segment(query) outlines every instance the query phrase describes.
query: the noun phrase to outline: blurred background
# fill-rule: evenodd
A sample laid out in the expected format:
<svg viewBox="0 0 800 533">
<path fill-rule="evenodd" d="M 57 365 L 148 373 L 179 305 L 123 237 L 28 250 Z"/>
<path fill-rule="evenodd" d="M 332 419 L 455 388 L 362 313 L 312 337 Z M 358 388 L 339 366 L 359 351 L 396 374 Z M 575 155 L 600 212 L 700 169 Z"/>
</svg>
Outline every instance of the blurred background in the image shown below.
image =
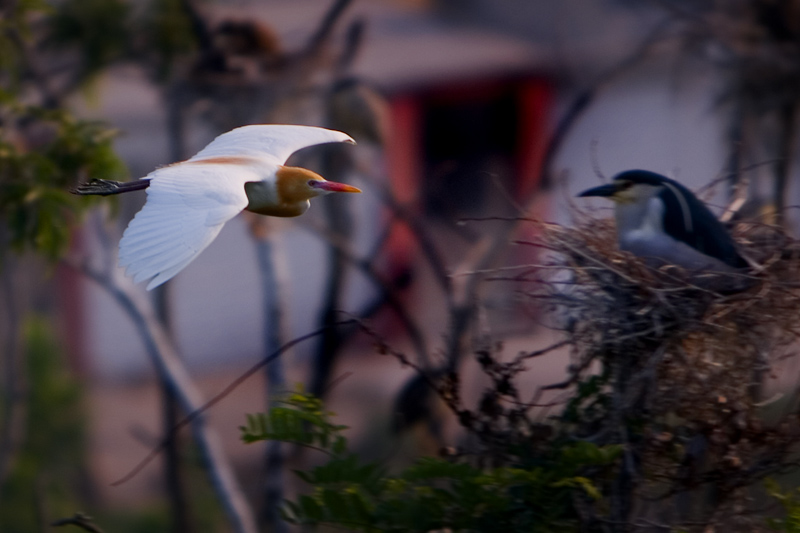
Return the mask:
<svg viewBox="0 0 800 533">
<path fill-rule="evenodd" d="M 458 441 L 458 429 L 425 390 L 417 371 L 376 349 L 377 338 L 431 375 L 459 368 L 466 392 L 482 379 L 468 353 L 488 334 L 511 355 L 556 341 L 545 311 L 526 298 L 521 284 L 493 279 L 500 270 L 536 262 L 537 248 L 513 244 L 533 237 L 524 217 L 569 224 L 574 194 L 624 170 L 642 168 L 668 175 L 699 191 L 719 213 L 736 198 L 740 213 L 757 214 L 793 228 L 798 192 L 795 179 L 800 3 L 790 0 L 689 1 L 381 0 L 57 0 L 42 3 L 10 2 L 0 8 L 3 158 L 2 286 L 0 292 L 3 397 L 0 418 L 0 523 L 3 531 L 33 531 L 79 510 L 101 517 L 107 531 L 247 531 L 201 472 L 210 452 L 198 451 L 187 430 L 157 460 L 121 486 L 112 486 L 165 437 L 187 409 L 173 375 L 158 366 L 159 349 L 170 353 L 204 400 L 210 398 L 283 343 L 349 316 L 366 320 L 373 336 L 351 328 L 332 328 L 291 348 L 267 374 L 250 377 L 204 415 L 245 504 L 261 528 L 285 529 L 269 511 L 278 484 L 284 498 L 299 490 L 296 478 L 275 474 L 274 457 L 297 467 L 315 459 L 290 448 L 268 452 L 262 444 L 244 445 L 238 437 L 245 413 L 264 411 L 272 398 L 299 385 L 324 398 L 356 449 L 369 458 L 399 464 Z M 200 257 L 155 295 L 131 285 L 116 265 L 117 239 L 146 198 L 143 192 L 105 201 L 69 197 L 66 191 L 89 178 L 136 179 L 163 165 L 190 157 L 217 135 L 238 126 L 261 123 L 309 124 L 343 130 L 359 144 L 304 149 L 290 161 L 363 189 L 363 195 L 318 200 L 303 218 L 279 220 L 243 214 L 232 221 Z M 531 388 L 560 380 L 568 360 L 564 352 L 543 357 L 526 377 Z M 57 167 L 60 181 L 32 178 L 20 189 L 14 177 L 33 167 L 44 174 Z M 54 139 L 65 139 L 61 150 L 33 160 Z"/>
</svg>

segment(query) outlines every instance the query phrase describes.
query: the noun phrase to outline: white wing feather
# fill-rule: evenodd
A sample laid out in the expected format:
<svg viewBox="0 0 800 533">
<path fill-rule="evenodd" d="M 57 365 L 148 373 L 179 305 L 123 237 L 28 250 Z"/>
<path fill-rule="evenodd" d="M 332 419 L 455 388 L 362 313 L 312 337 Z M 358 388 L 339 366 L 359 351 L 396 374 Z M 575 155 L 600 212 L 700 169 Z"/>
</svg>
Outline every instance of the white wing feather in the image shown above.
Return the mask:
<svg viewBox="0 0 800 533">
<path fill-rule="evenodd" d="M 225 223 L 244 209 L 249 204 L 244 187 L 245 182 L 259 179 L 255 172 L 240 165 L 197 165 L 179 164 L 156 170 L 148 176 L 151 181 L 147 191 L 147 202 L 130 223 L 120 242 L 119 262 L 137 282 L 153 278 L 146 288 L 150 290 L 169 280 L 196 258 L 216 237 Z"/>
<path fill-rule="evenodd" d="M 294 125 L 251 125 L 234 129 L 219 136 L 191 159 L 195 160 L 226 156 L 249 156 L 273 158 L 273 163 L 282 164 L 295 152 L 303 148 L 319 144 L 337 142 L 344 142 L 355 143 L 351 137 L 342 132 L 315 127 Z"/>
<path fill-rule="evenodd" d="M 304 147 L 331 142 L 354 142 L 347 134 L 322 128 L 288 125 L 254 125 L 238 128 L 221 135 L 188 161 L 159 169 L 148 175 L 145 179 L 150 179 L 145 206 L 137 214 L 126 229 L 120 242 L 119 262 L 137 282 L 152 278 L 146 288 L 150 290 L 168 281 L 195 259 L 216 237 L 225 223 L 249 205 L 244 186 L 246 182 L 267 179 L 294 152 Z M 223 163 L 190 164 L 199 160 L 233 156 L 245 156 L 255 158 L 254 165 Z"/>
</svg>

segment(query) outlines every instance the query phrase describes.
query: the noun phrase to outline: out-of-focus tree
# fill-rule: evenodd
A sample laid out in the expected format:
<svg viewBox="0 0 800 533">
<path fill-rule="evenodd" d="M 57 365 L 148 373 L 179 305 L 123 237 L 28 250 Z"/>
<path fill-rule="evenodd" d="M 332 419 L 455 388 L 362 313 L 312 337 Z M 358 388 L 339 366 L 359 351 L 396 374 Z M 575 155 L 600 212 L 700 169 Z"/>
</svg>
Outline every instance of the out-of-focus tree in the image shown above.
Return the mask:
<svg viewBox="0 0 800 533">
<path fill-rule="evenodd" d="M 41 269 L 31 268 L 36 262 L 27 252 L 34 252 L 52 263 L 67 250 L 71 238 L 70 229 L 94 203 L 80 201 L 69 194 L 69 189 L 88 176 L 118 178 L 126 172 L 112 149 L 113 132 L 102 124 L 78 120 L 62 107 L 65 98 L 106 64 L 116 53 L 98 43 L 91 60 L 74 69 L 65 51 L 72 46 L 65 43 L 72 30 L 64 11 L 52 10 L 37 2 L 9 2 L 0 7 L 0 185 L 0 296 L 2 303 L 3 333 L 0 429 L 0 486 L 17 494 L 37 492 L 36 486 L 22 486 L 41 481 L 48 455 L 54 459 L 61 456 L 41 445 L 29 442 L 35 431 L 43 431 L 64 398 L 50 397 L 52 384 L 42 382 L 61 370 L 48 349 L 43 348 L 42 325 L 33 337 L 23 338 L 22 331 L 32 309 L 45 310 L 51 307 L 52 297 L 41 280 L 28 279 L 27 272 L 41 273 Z M 73 429 L 79 432 L 81 417 L 72 412 L 51 429 L 77 424 Z M 65 442 L 65 450 L 79 454 L 80 442 Z M 63 408 L 78 411 L 81 406 L 71 401 Z M 40 289 L 25 293 L 24 286 L 32 284 Z M 31 410 L 37 410 L 40 418 L 30 419 Z M 22 362 L 27 349 L 32 359 Z M 24 476 L 19 469 L 29 469 Z"/>
<path fill-rule="evenodd" d="M 0 9 L 0 45 L 3 67 L 0 72 L 0 206 L 8 242 L 15 251 L 32 250 L 54 259 L 64 252 L 68 243 L 69 231 L 79 215 L 94 204 L 75 198 L 68 191 L 87 177 L 118 178 L 126 173 L 112 146 L 113 131 L 102 124 L 77 119 L 63 107 L 64 99 L 120 55 L 125 33 L 116 16 L 123 13 L 124 5 L 115 1 L 94 3 L 99 9 L 87 9 L 83 2 L 73 0 L 59 5 L 58 9 L 51 11 L 36 3 L 10 2 Z M 83 41 L 86 23 L 109 29 L 114 38 Z M 76 16 L 78 11 L 85 19 Z"/>
<path fill-rule="evenodd" d="M 339 53 L 331 53 L 331 34 L 350 0 L 336 1 L 301 49 L 285 52 L 269 27 L 253 20 L 226 20 L 217 24 L 191 0 L 153 0 L 138 10 L 121 1 L 67 0 L 49 6 L 22 2 L 5 5 L 0 24 L 4 66 L 1 118 L 3 127 L 0 196 L 5 222 L 3 236 L 17 251 L 34 250 L 54 260 L 63 257 L 69 246 L 70 229 L 94 202 L 74 197 L 67 192 L 78 183 L 92 179 L 117 179 L 126 173 L 112 151 L 112 131 L 100 124 L 76 120 L 64 109 L 68 97 L 91 84 L 107 67 L 120 62 L 137 62 L 164 91 L 165 112 L 173 159 L 186 157 L 186 121 L 198 118 L 221 132 L 250 122 L 325 122 L 322 102 L 330 84 L 353 56 L 353 45 Z M 172 402 L 179 403 L 185 415 L 193 411 L 200 403 L 164 330 L 170 319 L 167 292 L 157 294 L 156 305 L 162 324 L 153 322 L 148 303 L 136 297 L 110 270 L 97 270 L 90 258 L 71 256 L 68 262 L 109 290 L 139 327 L 160 376 L 166 395 L 167 471 L 176 530 L 186 531 L 191 527 L 185 507 L 187 495 L 180 482 L 179 460 L 171 431 L 178 418 Z M 200 419 L 194 421 L 195 433 L 224 506 L 229 510 L 237 530 L 251 531 L 253 527 L 246 506 Z M 7 414 L 2 422 L 12 429 L 20 411 L 17 364 L 19 349 L 9 351 L 6 377 Z M 269 247 L 269 232 L 254 226 L 254 235 L 260 248 Z M 328 84 L 319 87 L 312 79 L 327 70 Z M 200 103 L 213 102 L 200 117 L 191 117 Z M 13 287 L 10 269 L 5 270 L 6 287 Z M 18 321 L 12 321 L 10 335 L 16 337 Z M 113 259 L 107 258 L 100 263 L 113 266 Z M 10 462 L 14 452 L 10 449 L 5 456 Z M 279 389 L 281 384 L 271 383 L 271 389 Z M 9 347 L 20 343 L 12 337 Z M 329 304 L 338 307 L 338 297 Z M 334 279 L 343 284 L 344 275 Z"/>
<path fill-rule="evenodd" d="M 52 261 L 63 258 L 70 247 L 71 229 L 97 201 L 75 197 L 68 192 L 79 183 L 94 179 L 121 179 L 127 172 L 111 147 L 114 132 L 103 124 L 77 119 L 67 109 L 69 96 L 86 87 L 114 63 L 132 58 L 147 45 L 130 30 L 136 22 L 127 3 L 117 1 L 69 0 L 49 6 L 38 2 L 9 2 L 0 7 L 0 49 L 4 68 L 0 72 L 0 236 L 2 240 L 2 294 L 4 323 L 3 410 L 0 421 L 0 486 L 15 469 L 15 465 L 26 456 L 21 447 L 21 430 L 29 404 L 23 390 L 21 327 L 30 308 L 51 309 L 54 291 L 44 289 L 40 279 L 19 283 L 32 270 L 31 279 L 40 269 L 21 268 L 37 261 L 33 255 L 19 256 L 29 250 Z M 178 397 L 184 412 L 193 412 L 203 402 L 179 362 L 167 336 L 150 317 L 147 303 L 139 301 L 111 276 L 114 260 L 106 257 L 103 263 L 111 270 L 95 271 L 87 259 L 68 255 L 65 262 L 94 279 L 114 295 L 138 326 L 158 371 Z M 193 425 L 196 444 L 217 496 L 238 531 L 255 531 L 255 526 L 219 445 L 199 419 Z M 41 509 L 41 517 L 55 518 L 50 514 L 63 509 Z M 28 284 L 38 288 L 33 292 L 22 292 Z"/>
<path fill-rule="evenodd" d="M 11 462 L 7 456 L 2 458 L 10 463 L 0 485 L 0 529 L 9 533 L 42 530 L 56 516 L 71 514 L 77 508 L 86 504 L 90 489 L 87 485 L 86 420 L 80 384 L 70 370 L 50 324 L 39 317 L 32 317 L 25 321 L 22 341 L 24 360 L 22 371 L 15 377 L 26 386 L 18 391 L 24 403 L 20 430 L 17 435 L 17 453 Z"/>
<path fill-rule="evenodd" d="M 679 28 L 685 57 L 700 59 L 713 67 L 724 81 L 718 97 L 718 105 L 727 115 L 727 147 L 729 155 L 728 171 L 733 189 L 742 202 L 747 201 L 740 212 L 742 216 L 762 216 L 770 220 L 783 221 L 791 179 L 795 167 L 798 135 L 798 109 L 800 105 L 800 3 L 796 0 L 733 0 L 729 2 L 666 0 L 657 3 L 658 8 L 665 10 L 670 21 Z"/>
</svg>

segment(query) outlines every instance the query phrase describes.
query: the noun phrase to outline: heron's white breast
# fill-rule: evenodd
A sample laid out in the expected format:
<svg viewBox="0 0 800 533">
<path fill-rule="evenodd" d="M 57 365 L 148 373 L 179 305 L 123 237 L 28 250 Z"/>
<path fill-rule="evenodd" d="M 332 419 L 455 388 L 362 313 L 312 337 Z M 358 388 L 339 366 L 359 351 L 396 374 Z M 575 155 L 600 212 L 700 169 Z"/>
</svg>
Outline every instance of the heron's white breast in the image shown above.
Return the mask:
<svg viewBox="0 0 800 533">
<path fill-rule="evenodd" d="M 627 249 L 626 246 L 632 246 L 638 243 L 644 243 L 658 239 L 663 235 L 671 240 L 675 240 L 666 235 L 663 228 L 663 203 L 656 197 L 651 197 L 646 202 L 617 204 L 615 211 L 618 238 L 621 249 Z"/>
</svg>

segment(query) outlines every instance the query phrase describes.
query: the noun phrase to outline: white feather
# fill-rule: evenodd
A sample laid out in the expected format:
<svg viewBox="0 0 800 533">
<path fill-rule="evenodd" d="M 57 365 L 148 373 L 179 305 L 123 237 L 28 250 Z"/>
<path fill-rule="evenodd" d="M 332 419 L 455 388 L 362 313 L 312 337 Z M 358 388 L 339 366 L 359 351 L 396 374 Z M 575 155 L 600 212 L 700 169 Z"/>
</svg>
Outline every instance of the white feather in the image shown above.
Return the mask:
<svg viewBox="0 0 800 533">
<path fill-rule="evenodd" d="M 119 263 L 136 282 L 153 278 L 146 288 L 150 290 L 169 280 L 195 259 L 217 236 L 225 223 L 242 211 L 249 204 L 244 186 L 246 182 L 273 179 L 277 170 L 293 152 L 305 147 L 328 142 L 352 142 L 351 138 L 343 133 L 314 127 L 280 125 L 257 125 L 242 127 L 221 135 L 188 161 L 157 169 L 146 177 L 150 182 L 145 206 L 138 212 L 125 231 L 120 242 Z M 202 163 L 203 160 L 221 157 L 245 158 L 238 162 Z"/>
<path fill-rule="evenodd" d="M 194 160 L 225 156 L 245 156 L 268 157 L 278 164 L 283 164 L 295 152 L 302 148 L 318 144 L 337 142 L 354 142 L 352 138 L 342 132 L 315 127 L 294 125 L 251 125 L 234 129 L 219 136 L 190 160 Z"/>
<path fill-rule="evenodd" d="M 244 182 L 260 179 L 253 169 L 245 168 L 238 169 L 238 180 L 218 179 L 218 165 L 193 165 L 179 164 L 157 170 L 148 176 L 151 180 L 146 204 L 133 219 L 126 230 L 120 243 L 119 262 L 137 282 L 155 277 L 146 288 L 151 289 L 170 279 L 199 255 L 216 237 L 224 224 L 247 206 L 248 200 L 244 190 Z M 211 212 L 218 216 L 210 217 Z"/>
</svg>

